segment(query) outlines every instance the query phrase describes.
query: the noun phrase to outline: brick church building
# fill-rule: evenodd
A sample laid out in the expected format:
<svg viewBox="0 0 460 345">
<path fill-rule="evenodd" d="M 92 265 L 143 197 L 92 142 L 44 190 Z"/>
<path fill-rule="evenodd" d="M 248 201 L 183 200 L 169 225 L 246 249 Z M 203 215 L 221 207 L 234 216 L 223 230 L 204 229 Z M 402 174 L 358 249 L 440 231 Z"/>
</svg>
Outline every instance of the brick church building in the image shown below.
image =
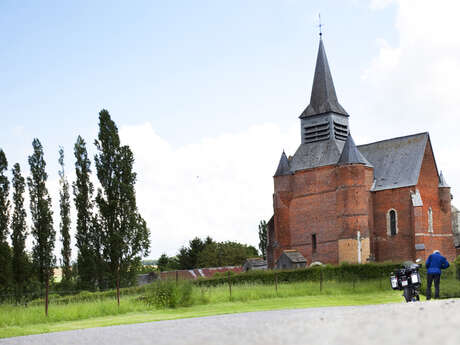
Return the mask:
<svg viewBox="0 0 460 345">
<path fill-rule="evenodd" d="M 451 211 L 451 191 L 443 176 L 439 174 L 429 136 L 427 132 L 356 146 L 350 133 L 349 114 L 338 102 L 322 39 L 320 39 L 310 103 L 300 116 L 301 134 L 301 143 L 294 155 L 289 157 L 283 152 L 274 177 L 274 192 L 273 197 L 274 215 L 268 225 L 268 241 L 267 256 L 269 268 L 273 268 L 283 253 L 297 251 L 306 258 L 308 264 L 315 261 L 334 264 L 344 262 L 355 263 L 359 262 L 392 260 L 396 261 L 424 259 L 437 248 L 451 261 L 456 255 L 452 230 Z"/>
</svg>

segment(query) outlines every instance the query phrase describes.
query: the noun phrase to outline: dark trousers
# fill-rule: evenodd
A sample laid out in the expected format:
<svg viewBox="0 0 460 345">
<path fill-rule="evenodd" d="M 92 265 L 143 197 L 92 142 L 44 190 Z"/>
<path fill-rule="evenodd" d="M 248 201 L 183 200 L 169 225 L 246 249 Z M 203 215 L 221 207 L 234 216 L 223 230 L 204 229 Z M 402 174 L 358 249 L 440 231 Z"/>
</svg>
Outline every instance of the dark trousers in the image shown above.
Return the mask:
<svg viewBox="0 0 460 345">
<path fill-rule="evenodd" d="M 435 290 L 435 294 L 434 298 L 436 299 L 439 298 L 440 286 L 440 274 L 427 274 L 427 282 L 426 299 L 429 300 L 431 299 L 431 290 L 432 282 L 434 281 Z"/>
</svg>

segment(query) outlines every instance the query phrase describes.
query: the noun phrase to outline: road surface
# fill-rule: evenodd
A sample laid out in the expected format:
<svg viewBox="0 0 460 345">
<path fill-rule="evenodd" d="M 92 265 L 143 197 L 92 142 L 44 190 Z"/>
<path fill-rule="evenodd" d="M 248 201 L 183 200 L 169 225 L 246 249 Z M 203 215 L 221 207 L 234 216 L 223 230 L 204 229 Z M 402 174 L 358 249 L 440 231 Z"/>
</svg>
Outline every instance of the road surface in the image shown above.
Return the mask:
<svg viewBox="0 0 460 345">
<path fill-rule="evenodd" d="M 5 339 L 0 340 L 0 345 L 26 344 L 43 345 L 89 344 L 100 345 L 173 345 L 186 344 L 209 345 L 230 345 L 315 344 L 365 345 L 374 344 L 383 345 L 404 344 L 431 345 L 435 344 L 448 345 L 460 345 L 460 300 L 451 299 L 437 301 L 349 307 L 332 307 L 273 311 L 257 312 L 155 322 L 70 331 Z"/>
</svg>

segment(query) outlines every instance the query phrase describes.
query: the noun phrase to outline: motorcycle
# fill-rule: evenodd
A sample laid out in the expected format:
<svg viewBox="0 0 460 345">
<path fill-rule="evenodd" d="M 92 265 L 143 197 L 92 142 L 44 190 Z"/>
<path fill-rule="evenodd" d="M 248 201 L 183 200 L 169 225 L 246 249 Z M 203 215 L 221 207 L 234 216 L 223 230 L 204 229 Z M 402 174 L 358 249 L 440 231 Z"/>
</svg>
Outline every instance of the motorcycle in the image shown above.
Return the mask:
<svg viewBox="0 0 460 345">
<path fill-rule="evenodd" d="M 403 263 L 402 268 L 395 271 L 391 273 L 390 280 L 391 286 L 393 290 L 402 290 L 406 302 L 415 302 L 421 300 L 419 295 L 421 286 L 421 281 L 419 271 L 420 266 L 418 263 L 422 261 L 418 258 L 415 263 L 411 261 L 407 261 Z"/>
</svg>

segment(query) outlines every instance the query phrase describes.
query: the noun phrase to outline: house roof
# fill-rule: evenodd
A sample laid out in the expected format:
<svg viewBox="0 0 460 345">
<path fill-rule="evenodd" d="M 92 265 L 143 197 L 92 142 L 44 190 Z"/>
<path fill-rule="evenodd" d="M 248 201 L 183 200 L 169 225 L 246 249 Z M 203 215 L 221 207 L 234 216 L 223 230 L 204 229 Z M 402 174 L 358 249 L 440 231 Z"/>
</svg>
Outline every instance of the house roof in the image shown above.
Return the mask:
<svg viewBox="0 0 460 345">
<path fill-rule="evenodd" d="M 426 146 L 430 137 L 427 132 L 423 133 L 390 139 L 373 143 L 358 146 L 359 150 L 367 160 L 371 163 L 374 168 L 374 175 L 375 181 L 373 191 L 412 186 L 417 185 Z"/>
<path fill-rule="evenodd" d="M 245 263 L 244 265 L 251 265 L 252 267 L 257 266 L 255 267 L 263 266 L 267 266 L 267 261 L 262 258 L 248 258 Z"/>
<path fill-rule="evenodd" d="M 372 166 L 361 153 L 356 146 L 352 137 L 350 133 L 349 133 L 341 154 L 337 164 L 339 165 L 358 164 L 362 164 L 368 166 Z"/>
<path fill-rule="evenodd" d="M 307 260 L 296 250 L 286 250 L 282 252 L 285 255 L 289 258 L 291 262 L 296 263 L 300 263 L 307 262 Z"/>
<path fill-rule="evenodd" d="M 349 116 L 348 115 L 344 108 L 339 104 L 329 66 L 322 39 L 320 39 L 313 84 L 311 94 L 310 103 L 300 116 L 300 118 L 331 112 Z"/>
</svg>

